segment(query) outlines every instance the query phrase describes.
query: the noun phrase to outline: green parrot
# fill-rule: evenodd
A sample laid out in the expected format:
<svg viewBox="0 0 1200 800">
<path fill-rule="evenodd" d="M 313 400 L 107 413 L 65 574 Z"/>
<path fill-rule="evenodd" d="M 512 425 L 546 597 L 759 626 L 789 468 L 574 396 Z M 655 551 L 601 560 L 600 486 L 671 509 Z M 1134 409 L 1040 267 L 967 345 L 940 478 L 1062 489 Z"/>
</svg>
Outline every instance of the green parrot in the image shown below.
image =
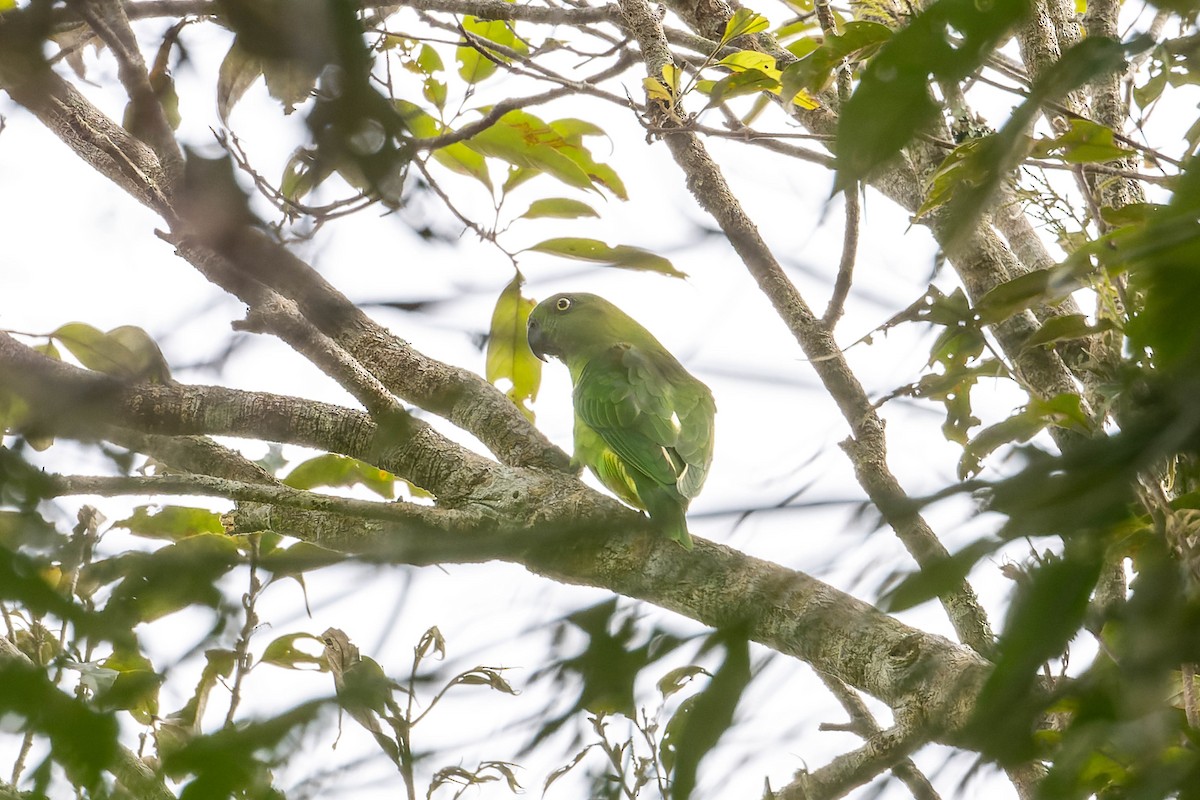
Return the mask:
<svg viewBox="0 0 1200 800">
<path fill-rule="evenodd" d="M 715 403 L 708 387 L 690 374 L 646 329 L 602 297 L 586 293 L 564 293 L 543 300 L 529 315 L 527 338 L 532 352 L 544 362 L 547 356 L 557 357 L 568 366 L 573 384 L 575 462 L 588 466 L 603 484 L 629 505 L 646 511 L 670 538 L 690 550 L 693 544 L 684 519 L 688 505 L 699 492 L 707 476 L 713 453 Z"/>
</svg>

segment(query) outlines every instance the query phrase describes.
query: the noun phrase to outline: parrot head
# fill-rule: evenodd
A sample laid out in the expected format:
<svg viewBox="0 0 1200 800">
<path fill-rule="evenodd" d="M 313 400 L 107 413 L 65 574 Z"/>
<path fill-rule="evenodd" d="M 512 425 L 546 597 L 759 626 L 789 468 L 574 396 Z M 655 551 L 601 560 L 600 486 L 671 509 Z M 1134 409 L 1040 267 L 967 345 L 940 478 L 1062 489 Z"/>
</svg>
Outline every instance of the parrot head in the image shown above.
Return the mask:
<svg viewBox="0 0 1200 800">
<path fill-rule="evenodd" d="M 565 361 L 568 357 L 581 356 L 586 357 L 594 351 L 599 352 L 617 343 L 637 339 L 644 329 L 614 305 L 596 295 L 588 293 L 560 293 L 541 302 L 530 313 L 527 330 L 527 338 L 530 350 L 544 362 L 549 355 Z"/>
</svg>

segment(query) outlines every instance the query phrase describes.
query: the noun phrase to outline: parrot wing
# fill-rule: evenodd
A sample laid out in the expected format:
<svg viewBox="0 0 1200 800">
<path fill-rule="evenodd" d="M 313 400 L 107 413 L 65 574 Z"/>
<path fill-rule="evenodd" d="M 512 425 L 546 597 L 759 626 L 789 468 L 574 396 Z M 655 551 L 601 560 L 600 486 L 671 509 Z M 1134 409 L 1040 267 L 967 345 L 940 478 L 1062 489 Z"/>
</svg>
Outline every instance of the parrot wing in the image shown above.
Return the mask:
<svg viewBox="0 0 1200 800">
<path fill-rule="evenodd" d="M 579 417 L 596 432 L 622 460 L 662 485 L 674 487 L 685 497 L 692 497 L 699 489 L 711 460 L 713 402 L 707 388 L 693 378 L 671 357 L 657 359 L 633 345 L 622 343 L 593 358 L 582 371 L 574 393 L 575 410 Z"/>
</svg>

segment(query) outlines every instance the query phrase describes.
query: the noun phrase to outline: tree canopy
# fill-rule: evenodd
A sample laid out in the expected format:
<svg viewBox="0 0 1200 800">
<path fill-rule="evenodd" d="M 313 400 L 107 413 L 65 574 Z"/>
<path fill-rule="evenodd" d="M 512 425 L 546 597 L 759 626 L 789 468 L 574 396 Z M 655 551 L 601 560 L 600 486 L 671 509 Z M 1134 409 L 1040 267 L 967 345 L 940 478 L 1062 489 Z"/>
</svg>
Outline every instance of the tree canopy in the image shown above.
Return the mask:
<svg viewBox="0 0 1200 800">
<path fill-rule="evenodd" d="M 353 771 L 375 770 L 377 792 L 438 797 L 525 790 L 604 797 L 723 797 L 753 789 L 780 800 L 835 798 L 872 790 L 924 798 L 959 795 L 962 777 L 924 769 L 925 754 L 964 755 L 995 797 L 1200 797 L 1199 559 L 1200 169 L 1195 167 L 1196 10 L 1177 0 L 934 0 L 930 2 L 779 0 L 765 7 L 687 0 L 596 3 L 483 0 L 0 0 L 0 159 L 29 166 L 8 199 L 99 185 L 98 194 L 45 209 L 38 253 L 8 251 L 0 331 L 0 709 L 4 797 L 262 798 L 360 792 Z M 582 477 L 571 455 L 566 377 L 529 351 L 525 325 L 534 303 L 566 283 L 604 293 L 644 323 L 715 390 L 718 449 L 706 494 L 693 508 L 690 552 Z M 53 293 L 57 239 L 129 246 L 138 276 L 186 266 L 193 290 L 125 285 L 119 263 L 97 257 L 106 284 L 123 288 L 103 319 L 59 316 Z M 386 659 L 363 636 L 437 616 L 406 592 L 431 565 L 458 565 L 443 578 L 487 632 L 449 639 L 434 621 Z M 526 625 L 513 625 L 504 585 L 590 587 L 553 596 Z M 496 635 L 522 641 L 525 674 L 474 657 Z M 841 709 L 823 733 L 779 716 L 821 702 Z M 184 308 L 190 291 L 217 304 L 152 331 L 151 310 Z M 836 542 L 820 577 L 812 543 L 854 530 L 866 556 Z M 481 693 L 504 699 L 504 736 L 483 729 Z M 406 594 L 385 610 L 366 576 L 383 574 Z M 796 259 L 788 248 L 834 231 L 836 242 Z M 328 749 L 342 735 L 366 747 L 339 763 Z M 790 683 L 800 673 L 829 694 L 816 701 Z M 59 150 L 5 147 L 57 136 Z M 739 748 L 735 732 L 752 724 L 757 744 Z M 503 752 L 472 760 L 479 739 Z"/>
</svg>

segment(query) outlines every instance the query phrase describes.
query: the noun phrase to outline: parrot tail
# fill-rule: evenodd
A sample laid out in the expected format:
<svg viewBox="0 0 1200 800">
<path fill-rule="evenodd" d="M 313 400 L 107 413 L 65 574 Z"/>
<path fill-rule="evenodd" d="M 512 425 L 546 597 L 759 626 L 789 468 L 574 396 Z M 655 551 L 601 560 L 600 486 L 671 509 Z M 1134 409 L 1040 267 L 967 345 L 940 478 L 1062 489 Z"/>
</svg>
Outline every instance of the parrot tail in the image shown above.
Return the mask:
<svg viewBox="0 0 1200 800">
<path fill-rule="evenodd" d="M 674 492 L 661 491 L 645 492 L 641 495 L 652 521 L 671 539 L 678 542 L 685 550 L 693 550 L 693 542 L 687 528 L 686 517 L 686 501 Z"/>
</svg>

